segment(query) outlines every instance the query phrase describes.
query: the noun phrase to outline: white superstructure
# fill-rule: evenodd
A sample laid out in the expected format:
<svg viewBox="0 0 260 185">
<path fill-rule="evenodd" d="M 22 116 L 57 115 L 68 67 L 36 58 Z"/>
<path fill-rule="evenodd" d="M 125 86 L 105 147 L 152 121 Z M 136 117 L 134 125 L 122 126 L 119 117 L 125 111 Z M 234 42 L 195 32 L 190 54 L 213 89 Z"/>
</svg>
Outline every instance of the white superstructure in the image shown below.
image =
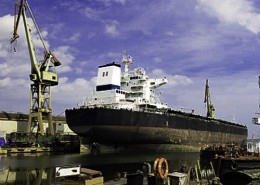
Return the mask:
<svg viewBox="0 0 260 185">
<path fill-rule="evenodd" d="M 121 72 L 120 65 L 113 63 L 112 64 L 102 65 L 104 66 L 99 66 L 98 74 L 97 79 L 96 90 L 98 91 L 114 89 L 120 89 L 121 76 Z"/>
<path fill-rule="evenodd" d="M 86 100 L 85 106 L 90 107 L 103 107 L 117 109 L 128 109 L 139 110 L 144 108 L 151 107 L 159 109 L 163 108 L 167 108 L 167 106 L 161 103 L 159 97 L 154 93 L 155 89 L 167 83 L 166 77 L 159 79 L 151 79 L 145 74 L 145 70 L 142 68 L 136 68 L 132 71 L 129 70 L 129 66 L 132 62 L 132 57 L 123 53 L 122 62 L 124 65 L 124 70 L 121 75 L 121 65 L 114 63 L 99 66 L 98 72 L 97 83 L 96 88 L 92 95 Z"/>
</svg>

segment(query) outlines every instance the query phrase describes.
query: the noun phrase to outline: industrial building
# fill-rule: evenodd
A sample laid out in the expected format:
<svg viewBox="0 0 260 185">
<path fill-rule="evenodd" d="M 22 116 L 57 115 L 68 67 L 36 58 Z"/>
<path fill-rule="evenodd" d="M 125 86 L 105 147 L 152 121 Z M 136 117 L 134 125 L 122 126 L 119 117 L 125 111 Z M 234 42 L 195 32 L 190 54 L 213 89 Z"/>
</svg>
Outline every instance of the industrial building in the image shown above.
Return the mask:
<svg viewBox="0 0 260 185">
<path fill-rule="evenodd" d="M 9 134 L 13 132 L 26 132 L 29 116 L 30 115 L 22 113 L 16 112 L 6 112 L 2 111 L 1 113 L 0 111 L 0 138 L 5 138 L 7 134 Z M 73 133 L 69 128 L 66 123 L 66 120 L 64 116 L 53 116 L 53 121 L 54 129 L 55 133 Z M 43 123 L 45 132 L 47 133 L 48 131 L 48 125 L 47 120 L 43 120 L 44 124 Z M 33 131 L 34 132 L 36 132 L 37 127 L 36 125 Z"/>
</svg>

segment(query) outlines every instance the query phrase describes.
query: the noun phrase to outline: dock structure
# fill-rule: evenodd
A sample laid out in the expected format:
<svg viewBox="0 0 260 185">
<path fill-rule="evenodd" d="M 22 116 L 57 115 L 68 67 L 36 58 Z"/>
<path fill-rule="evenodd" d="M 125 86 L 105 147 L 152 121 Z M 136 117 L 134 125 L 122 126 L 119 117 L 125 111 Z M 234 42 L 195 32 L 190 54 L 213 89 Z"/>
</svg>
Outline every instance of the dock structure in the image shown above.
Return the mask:
<svg viewBox="0 0 260 185">
<path fill-rule="evenodd" d="M 53 136 L 49 134 L 41 135 L 37 134 L 37 127 L 31 133 L 27 133 L 27 127 L 29 118 L 28 114 L 13 112 L 0 112 L 0 155 L 6 154 L 23 153 L 33 153 L 56 152 L 79 152 L 80 148 L 80 140 L 78 136 L 69 129 L 66 123 L 66 120 L 64 116 L 53 116 L 54 128 L 55 133 Z M 47 134 L 48 132 L 48 121 L 43 119 L 44 123 L 44 128 Z"/>
<path fill-rule="evenodd" d="M 1 113 L 0 111 L 0 137 L 5 137 L 5 135 L 10 133 L 13 132 L 26 132 L 28 122 L 29 118 L 29 115 L 24 113 L 14 112 L 6 112 L 2 111 Z M 65 132 L 72 133 L 72 132 L 68 127 L 66 123 L 66 120 L 64 116 L 53 116 L 54 128 L 56 133 L 61 133 Z M 47 120 L 44 120 L 44 128 L 47 129 Z"/>
</svg>

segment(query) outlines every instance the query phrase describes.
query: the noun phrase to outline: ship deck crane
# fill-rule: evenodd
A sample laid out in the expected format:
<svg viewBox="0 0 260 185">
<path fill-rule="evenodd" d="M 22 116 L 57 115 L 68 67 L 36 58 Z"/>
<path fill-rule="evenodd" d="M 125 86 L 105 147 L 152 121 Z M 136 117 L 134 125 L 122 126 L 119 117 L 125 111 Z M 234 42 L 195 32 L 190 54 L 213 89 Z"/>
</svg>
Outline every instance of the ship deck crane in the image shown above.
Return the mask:
<svg viewBox="0 0 260 185">
<path fill-rule="evenodd" d="M 214 115 L 215 109 L 211 101 L 210 92 L 209 90 L 208 79 L 206 81 L 205 90 L 205 94 L 204 103 L 206 103 L 207 111 L 207 117 L 211 118 L 215 118 L 215 113 Z"/>
<path fill-rule="evenodd" d="M 28 123 L 27 128 L 27 133 L 32 132 L 33 127 L 38 126 L 37 130 L 42 136 L 44 133 L 43 120 L 45 117 L 48 121 L 49 133 L 54 136 L 54 130 L 52 122 L 51 94 L 50 87 L 58 85 L 58 75 L 55 71 L 55 67 L 60 66 L 61 64 L 52 51 L 48 50 L 44 41 L 41 33 L 36 23 L 35 19 L 27 1 L 25 0 L 18 0 L 15 4 L 14 29 L 13 36 L 11 39 L 11 44 L 19 38 L 19 36 L 17 33 L 19 24 L 21 17 L 23 18 L 23 22 L 26 35 L 27 42 L 31 65 L 31 73 L 29 76 L 31 81 L 33 82 L 30 87 L 30 110 Z M 44 55 L 43 60 L 37 62 L 34 45 L 32 39 L 31 31 L 29 27 L 27 18 L 26 11 L 28 11 L 36 29 L 38 33 L 44 49 Z"/>
</svg>

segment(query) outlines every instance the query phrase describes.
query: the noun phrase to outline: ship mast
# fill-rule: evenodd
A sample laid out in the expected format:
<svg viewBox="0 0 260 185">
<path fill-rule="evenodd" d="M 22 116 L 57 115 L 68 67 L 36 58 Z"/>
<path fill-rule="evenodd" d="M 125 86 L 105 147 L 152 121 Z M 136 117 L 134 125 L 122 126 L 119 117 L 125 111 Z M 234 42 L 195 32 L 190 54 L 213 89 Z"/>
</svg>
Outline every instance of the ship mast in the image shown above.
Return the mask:
<svg viewBox="0 0 260 185">
<path fill-rule="evenodd" d="M 207 108 L 207 117 L 210 118 L 215 118 L 215 113 L 214 115 L 215 109 L 211 101 L 210 93 L 209 91 L 208 78 L 206 81 L 205 91 L 205 95 L 204 102 L 206 104 Z"/>
<path fill-rule="evenodd" d="M 125 78 L 128 74 L 129 68 L 129 64 L 132 64 L 132 57 L 129 55 L 127 55 L 126 50 L 123 50 L 122 53 L 122 62 L 124 65 L 124 76 Z"/>
</svg>

